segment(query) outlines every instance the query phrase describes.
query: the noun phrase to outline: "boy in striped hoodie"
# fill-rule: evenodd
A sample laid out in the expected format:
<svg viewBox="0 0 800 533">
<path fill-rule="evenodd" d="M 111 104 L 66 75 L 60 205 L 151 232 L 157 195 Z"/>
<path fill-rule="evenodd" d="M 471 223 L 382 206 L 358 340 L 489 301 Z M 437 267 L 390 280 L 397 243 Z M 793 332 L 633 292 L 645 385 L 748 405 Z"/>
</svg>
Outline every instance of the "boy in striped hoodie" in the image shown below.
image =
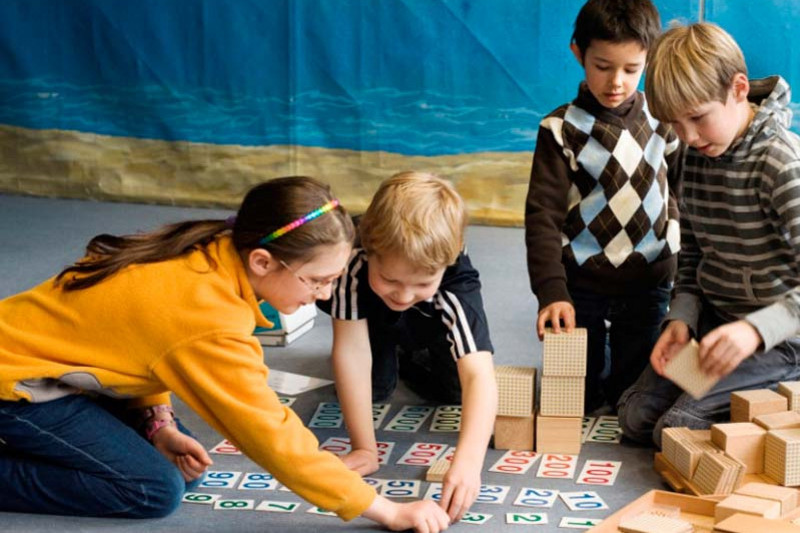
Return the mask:
<svg viewBox="0 0 800 533">
<path fill-rule="evenodd" d="M 729 399 L 731 391 L 777 387 L 779 381 L 800 380 L 800 138 L 788 130 L 791 120 L 789 85 L 779 76 L 749 81 L 742 52 L 730 35 L 714 24 L 702 23 L 670 29 L 657 41 L 648 58 L 645 91 L 653 116 L 670 123 L 687 147 L 682 169 L 681 245 L 676 286 L 663 332 L 651 354 L 651 365 L 620 400 L 620 422 L 626 437 L 660 444 L 661 428 L 680 426 L 703 428 L 729 419 Z M 722 378 L 706 396 L 696 401 L 663 376 L 665 365 L 692 336 L 699 340 L 702 372 Z"/>
</svg>

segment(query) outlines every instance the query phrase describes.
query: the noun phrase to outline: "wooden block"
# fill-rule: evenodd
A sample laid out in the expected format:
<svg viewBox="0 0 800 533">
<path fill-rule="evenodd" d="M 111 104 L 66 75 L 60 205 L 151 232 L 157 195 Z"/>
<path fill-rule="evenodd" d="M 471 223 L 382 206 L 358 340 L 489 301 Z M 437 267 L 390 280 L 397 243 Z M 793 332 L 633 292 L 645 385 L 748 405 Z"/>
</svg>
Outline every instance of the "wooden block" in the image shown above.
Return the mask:
<svg viewBox="0 0 800 533">
<path fill-rule="evenodd" d="M 584 411 L 584 395 L 585 383 L 583 377 L 544 376 L 541 379 L 541 392 L 539 410 L 542 415 L 557 417 L 583 417 Z"/>
<path fill-rule="evenodd" d="M 632 517 L 627 517 L 621 520 L 618 526 L 619 531 L 626 533 L 691 533 L 694 529 L 691 523 L 679 518 L 666 516 L 650 512 L 646 512 Z"/>
<path fill-rule="evenodd" d="M 715 509 L 715 523 L 718 523 L 735 514 L 740 513 L 757 516 L 764 518 L 778 519 L 780 515 L 780 503 L 772 500 L 768 500 L 745 495 L 733 494 L 718 503 Z"/>
<path fill-rule="evenodd" d="M 523 450 L 532 451 L 534 448 L 534 414 L 522 417 L 497 416 L 494 428 L 494 448 L 504 450 Z"/>
<path fill-rule="evenodd" d="M 698 343 L 692 338 L 675 356 L 670 359 L 664 369 L 664 375 L 696 399 L 700 399 L 718 382 L 719 378 L 714 376 L 710 376 L 700 370 L 698 353 L 699 347 Z"/>
<path fill-rule="evenodd" d="M 778 520 L 764 518 L 742 513 L 737 513 L 714 525 L 714 532 L 727 533 L 800 533 L 800 527 L 791 523 Z"/>
<path fill-rule="evenodd" d="M 788 410 L 788 401 L 786 397 L 768 389 L 738 391 L 731 393 L 730 409 L 731 413 L 731 422 L 752 422 L 754 418 L 761 415 Z"/>
<path fill-rule="evenodd" d="M 498 415 L 506 416 L 525 417 L 534 414 L 535 382 L 535 369 L 531 367 L 508 366 L 502 365 L 495 368 L 495 373 L 498 390 Z"/>
<path fill-rule="evenodd" d="M 744 485 L 734 491 L 738 494 L 776 501 L 780 503 L 780 512 L 781 516 L 792 511 L 797 508 L 798 500 L 798 490 L 791 488 L 778 486 L 765 483 L 752 482 Z"/>
<path fill-rule="evenodd" d="M 582 430 L 582 418 L 576 417 L 550 417 L 539 414 L 536 418 L 536 449 L 537 453 L 559 453 L 576 454 L 580 453 Z"/>
<path fill-rule="evenodd" d="M 765 447 L 765 472 L 768 476 L 784 486 L 800 486 L 800 429 L 782 429 L 767 432 Z"/>
<path fill-rule="evenodd" d="M 684 427 L 671 427 L 662 429 L 662 453 L 665 459 L 674 465 L 676 460 L 676 446 L 677 442 L 686 441 L 711 441 L 711 430 L 695 430 Z"/>
<path fill-rule="evenodd" d="M 711 495 L 722 494 L 729 494 L 741 479 L 744 469 L 744 465 L 722 453 L 704 452 L 700 457 L 692 482 L 701 494 Z"/>
<path fill-rule="evenodd" d="M 542 376 L 563 376 L 582 377 L 586 375 L 587 340 L 587 330 L 583 328 L 576 328 L 570 333 L 563 332 L 556 334 L 550 328 L 546 328 L 543 343 L 543 357 Z"/>
<path fill-rule="evenodd" d="M 791 382 L 780 382 L 778 386 L 777 392 L 787 398 L 788 404 L 788 409 L 792 411 L 800 412 L 800 381 L 795 381 Z"/>
<path fill-rule="evenodd" d="M 700 459 L 704 452 L 717 453 L 721 453 L 721 451 L 709 441 L 692 441 L 687 440 L 677 443 L 675 453 L 675 460 L 672 464 L 681 475 L 687 479 L 692 479 Z"/>
<path fill-rule="evenodd" d="M 800 428 L 800 414 L 796 411 L 791 410 L 761 415 L 754 417 L 755 423 L 767 430 L 780 429 L 787 429 Z"/>
<path fill-rule="evenodd" d="M 728 454 L 744 463 L 746 468 L 746 473 L 762 473 L 764 468 L 764 448 L 766 436 L 766 430 L 756 424 L 747 422 L 733 423 L 713 424 L 711 430 L 711 439 L 714 444 Z"/>
<path fill-rule="evenodd" d="M 661 440 L 662 452 L 664 456 L 670 463 L 674 464 L 676 459 L 676 451 L 677 443 L 686 440 L 693 440 L 691 430 L 686 427 L 670 427 L 662 429 Z"/>
<path fill-rule="evenodd" d="M 429 482 L 442 482 L 445 475 L 449 469 L 451 462 L 449 459 L 437 459 L 433 464 L 426 472 L 425 480 Z"/>
</svg>

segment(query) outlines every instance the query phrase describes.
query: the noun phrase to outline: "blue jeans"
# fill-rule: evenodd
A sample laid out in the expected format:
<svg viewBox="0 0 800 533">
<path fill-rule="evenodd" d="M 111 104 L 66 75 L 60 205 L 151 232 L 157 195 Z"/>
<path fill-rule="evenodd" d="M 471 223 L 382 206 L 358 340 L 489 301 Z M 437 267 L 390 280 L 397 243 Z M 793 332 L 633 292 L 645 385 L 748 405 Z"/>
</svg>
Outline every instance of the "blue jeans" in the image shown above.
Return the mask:
<svg viewBox="0 0 800 533">
<path fill-rule="evenodd" d="M 589 413 L 606 403 L 614 409 L 623 392 L 632 384 L 648 364 L 651 352 L 660 333 L 660 326 L 666 314 L 670 296 L 671 283 L 667 282 L 641 294 L 622 296 L 608 296 L 573 288 L 569 289 L 576 313 L 576 325 L 587 329 L 587 365 L 585 383 L 585 411 Z M 610 367 L 606 369 L 606 354 L 608 348 Z"/>
<path fill-rule="evenodd" d="M 654 443 L 659 449 L 661 445 L 661 429 L 668 427 L 688 427 L 694 429 L 707 429 L 714 423 L 730 421 L 730 393 L 735 391 L 765 388 L 775 390 L 780 381 L 794 381 L 800 379 L 800 341 L 793 339 L 784 342 L 767 352 L 758 352 L 746 359 L 730 374 L 721 380 L 700 400 L 694 399 L 669 380 L 657 375 L 649 365 L 634 384 L 621 397 L 618 408 L 619 421 L 625 436 L 635 441 L 646 444 Z M 705 313 L 701 319 L 698 334 L 700 338 L 723 322 Z"/>
<path fill-rule="evenodd" d="M 150 518 L 166 516 L 177 508 L 187 487 L 180 471 L 145 439 L 99 403 L 86 396 L 73 395 L 48 402 L 0 401 L 0 453 L 0 511 L 87 516 Z M 179 423 L 181 431 L 188 433 Z"/>
</svg>

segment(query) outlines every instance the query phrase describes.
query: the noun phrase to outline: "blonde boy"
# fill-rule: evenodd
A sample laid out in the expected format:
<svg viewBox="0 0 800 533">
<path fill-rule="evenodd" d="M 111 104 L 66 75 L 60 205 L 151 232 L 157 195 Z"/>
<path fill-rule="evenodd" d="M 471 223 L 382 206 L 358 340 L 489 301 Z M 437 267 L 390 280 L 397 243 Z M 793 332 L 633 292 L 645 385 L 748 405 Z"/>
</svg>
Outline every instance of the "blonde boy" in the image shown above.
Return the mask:
<svg viewBox="0 0 800 533">
<path fill-rule="evenodd" d="M 749 81 L 743 55 L 732 37 L 714 24 L 702 23 L 670 29 L 659 39 L 649 55 L 645 91 L 654 116 L 671 124 L 687 148 L 682 167 L 681 251 L 676 288 L 666 320 L 667 324 L 651 355 L 651 365 L 620 401 L 620 422 L 626 435 L 636 440 L 660 442 L 661 428 L 679 426 L 704 428 L 728 418 L 730 392 L 747 389 L 776 388 L 778 382 L 799 379 L 800 329 L 800 138 L 787 130 L 791 120 L 789 86 L 778 76 Z M 722 379 L 703 399 L 694 400 L 663 376 L 664 366 L 692 336 L 700 341 L 701 369 Z"/>
<path fill-rule="evenodd" d="M 379 469 L 371 402 L 385 399 L 393 392 L 399 376 L 417 394 L 432 401 L 463 404 L 461 431 L 453 463 L 444 479 L 441 505 L 456 522 L 476 499 L 481 483 L 481 471 L 496 412 L 497 394 L 491 354 L 493 350 L 482 302 L 479 277 L 464 250 L 464 231 L 468 219 L 463 201 L 448 182 L 430 173 L 401 172 L 382 183 L 359 224 L 360 246 L 356 248 L 342 277 L 334 285 L 332 299 L 318 305 L 332 316 L 334 336 L 332 358 L 337 391 L 352 444 L 352 452 L 343 458 L 348 466 L 365 476 Z"/>
</svg>

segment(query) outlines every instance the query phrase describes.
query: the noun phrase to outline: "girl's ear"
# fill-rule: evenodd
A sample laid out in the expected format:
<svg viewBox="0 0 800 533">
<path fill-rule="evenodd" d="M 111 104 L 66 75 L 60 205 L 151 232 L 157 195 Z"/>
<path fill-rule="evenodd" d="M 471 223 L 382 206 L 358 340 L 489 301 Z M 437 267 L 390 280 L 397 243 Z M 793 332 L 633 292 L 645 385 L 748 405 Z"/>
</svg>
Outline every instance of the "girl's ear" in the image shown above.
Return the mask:
<svg viewBox="0 0 800 533">
<path fill-rule="evenodd" d="M 734 75 L 731 86 L 732 88 L 734 99 L 738 102 L 747 102 L 747 98 L 750 90 L 748 77 L 743 73 L 739 72 Z"/>
<path fill-rule="evenodd" d="M 262 277 L 267 274 L 270 270 L 274 270 L 277 262 L 276 258 L 268 251 L 262 248 L 252 249 L 248 254 L 248 264 L 250 271 L 258 277 Z"/>
<path fill-rule="evenodd" d="M 572 52 L 574 56 L 580 65 L 583 66 L 584 64 L 583 60 L 583 56 L 580 49 L 577 44 L 573 42 L 573 43 L 570 44 L 570 49 Z"/>
</svg>

